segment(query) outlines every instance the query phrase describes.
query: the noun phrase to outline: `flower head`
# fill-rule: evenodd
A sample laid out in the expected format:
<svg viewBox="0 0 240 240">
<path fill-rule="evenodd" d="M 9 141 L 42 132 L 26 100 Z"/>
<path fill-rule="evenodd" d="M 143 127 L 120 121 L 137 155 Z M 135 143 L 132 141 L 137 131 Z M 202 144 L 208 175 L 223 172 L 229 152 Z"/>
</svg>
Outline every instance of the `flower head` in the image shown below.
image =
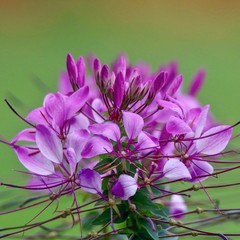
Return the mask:
<svg viewBox="0 0 240 240">
<path fill-rule="evenodd" d="M 196 98 L 205 77 L 205 71 L 199 70 L 192 81 L 187 94 L 182 92 L 183 76 L 178 73 L 178 68 L 175 62 L 162 66 L 152 74 L 148 65 L 143 63 L 131 65 L 125 55 L 120 55 L 111 65 L 103 64 L 95 57 L 90 58 L 91 75 L 87 75 L 85 60 L 81 55 L 77 61 L 68 53 L 66 63 L 67 71 L 62 73 L 59 85 L 59 92 L 46 94 L 42 106 L 33 110 L 24 118 L 6 101 L 9 106 L 19 118 L 30 126 L 17 134 L 10 142 L 0 140 L 14 150 L 21 164 L 27 169 L 26 173 L 33 177 L 26 186 L 2 183 L 0 185 L 45 193 L 25 201 L 18 209 L 1 213 L 5 214 L 26 209 L 46 203 L 48 204 L 28 223 L 22 227 L 10 228 L 13 232 L 5 234 L 6 237 L 29 230 L 47 223 L 71 216 L 73 225 L 85 226 L 85 219 L 96 218 L 92 223 L 94 232 L 91 236 L 80 236 L 85 239 L 101 239 L 113 234 L 124 233 L 130 238 L 158 239 L 168 234 L 167 229 L 177 226 L 184 227 L 184 225 L 168 218 L 179 219 L 186 215 L 196 212 L 201 213 L 201 209 L 188 211 L 182 196 L 191 197 L 188 191 L 203 189 L 214 207 L 213 213 L 217 213 L 216 205 L 208 193 L 202 182 L 208 178 L 238 168 L 237 161 L 221 161 L 222 156 L 235 156 L 239 151 L 225 150 L 232 137 L 232 130 L 238 123 L 232 126 L 216 123 L 209 111 L 210 105 L 202 106 Z M 55 216 L 43 221 L 36 220 L 53 202 L 57 202 Z M 169 186 L 181 181 L 196 182 L 192 187 L 182 188 L 176 185 L 171 192 Z M 71 203 L 66 210 L 62 211 L 60 201 L 63 197 L 71 197 Z M 236 164 L 232 167 L 218 168 L 221 163 Z M 114 223 L 121 223 L 122 228 L 115 227 Z M 113 230 L 108 233 L 108 226 Z M 86 231 L 80 231 L 84 235 Z"/>
</svg>

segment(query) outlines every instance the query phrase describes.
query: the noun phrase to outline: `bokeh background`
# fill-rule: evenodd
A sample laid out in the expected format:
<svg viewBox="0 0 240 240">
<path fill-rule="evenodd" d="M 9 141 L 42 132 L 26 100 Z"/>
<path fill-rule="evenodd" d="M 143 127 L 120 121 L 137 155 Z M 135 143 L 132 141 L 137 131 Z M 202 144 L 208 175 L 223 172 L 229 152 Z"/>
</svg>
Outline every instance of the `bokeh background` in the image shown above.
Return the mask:
<svg viewBox="0 0 240 240">
<path fill-rule="evenodd" d="M 199 97 L 203 104 L 210 103 L 212 111 L 218 120 L 230 124 L 237 122 L 240 118 L 239 100 L 240 78 L 240 1 L 208 0 L 195 1 L 189 0 L 155 1 L 151 0 L 115 1 L 92 1 L 36 0 L 32 1 L 22 0 L 0 0 L 0 122 L 0 134 L 9 139 L 26 126 L 12 113 L 4 102 L 4 98 L 8 98 L 16 108 L 18 112 L 25 116 L 28 110 L 41 105 L 46 90 L 56 91 L 58 78 L 61 71 L 65 69 L 65 56 L 70 51 L 76 58 L 80 55 L 96 54 L 104 62 L 108 63 L 115 58 L 118 53 L 127 53 L 131 62 L 144 61 L 150 63 L 153 69 L 157 69 L 158 65 L 174 60 L 179 62 L 180 70 L 184 76 L 186 89 L 191 78 L 199 67 L 207 69 L 207 78 Z M 27 177 L 17 173 L 12 169 L 22 169 L 15 155 L 8 147 L 0 145 L 0 180 L 8 182 L 24 182 Z M 222 201 L 222 206 L 239 207 L 240 203 L 240 188 L 234 187 L 227 196 L 224 189 L 209 192 Z M 213 227 L 214 231 L 237 231 L 240 227 L 235 221 L 231 223 Z M 222 177 L 225 182 L 239 181 L 239 170 Z M 199 199 L 207 199 L 204 193 L 197 195 Z M 6 221 L 7 217 L 0 217 L 0 223 Z M 2 193 L 0 201 L 5 198 Z"/>
</svg>

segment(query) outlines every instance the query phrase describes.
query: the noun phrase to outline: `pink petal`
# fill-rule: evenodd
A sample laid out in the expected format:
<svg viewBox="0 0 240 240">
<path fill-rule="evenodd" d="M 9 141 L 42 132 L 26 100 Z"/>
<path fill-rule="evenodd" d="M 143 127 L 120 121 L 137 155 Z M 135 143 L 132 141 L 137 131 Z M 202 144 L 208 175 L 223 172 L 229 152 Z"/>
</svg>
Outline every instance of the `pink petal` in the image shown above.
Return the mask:
<svg viewBox="0 0 240 240">
<path fill-rule="evenodd" d="M 51 120 L 43 107 L 39 107 L 41 108 L 37 108 L 32 111 L 27 115 L 26 120 L 33 122 L 37 124 L 46 124 L 46 122 L 45 118 L 50 121 L 51 121 Z"/>
<path fill-rule="evenodd" d="M 70 168 L 70 172 L 72 176 L 74 172 L 75 172 L 77 164 L 76 158 L 76 154 L 73 148 L 68 148 L 66 152 L 66 154 L 69 164 Z"/>
<path fill-rule="evenodd" d="M 86 144 L 90 137 L 90 135 L 87 130 L 82 129 L 78 129 L 70 133 L 68 136 L 66 144 L 68 148 L 73 148 L 76 156 L 76 162 L 79 162 L 82 158 L 81 153 Z"/>
<path fill-rule="evenodd" d="M 120 139 L 121 135 L 120 130 L 117 124 L 110 122 L 105 122 L 101 124 L 91 124 L 93 125 L 89 126 L 89 130 L 94 134 L 102 135 L 116 142 Z"/>
<path fill-rule="evenodd" d="M 81 111 L 81 109 L 85 103 L 86 102 L 89 91 L 89 87 L 88 86 L 84 86 L 86 87 L 83 87 L 78 90 L 71 95 L 69 96 L 71 97 L 67 98 L 66 103 L 67 115 L 67 119 L 69 119 L 73 117 L 80 109 Z"/>
<path fill-rule="evenodd" d="M 176 158 L 171 158 L 173 159 L 168 160 L 164 166 L 163 170 L 164 176 L 170 180 L 187 179 L 191 179 L 191 176 L 188 169 L 180 160 Z"/>
<path fill-rule="evenodd" d="M 59 163 L 62 161 L 63 155 L 62 145 L 61 141 L 58 137 L 54 131 L 47 127 L 43 125 L 39 125 L 37 126 L 36 139 L 36 143 L 39 149 L 44 156 L 53 162 L 58 163 Z"/>
<path fill-rule="evenodd" d="M 193 182 L 202 181 L 208 178 L 207 174 L 208 175 L 212 174 L 214 170 L 212 166 L 208 163 L 203 161 L 193 160 L 192 159 L 192 164 L 190 165 L 189 170 L 191 174 L 192 178 L 190 181 Z M 201 176 L 205 176 L 207 177 L 199 177 Z"/>
<path fill-rule="evenodd" d="M 196 74 L 193 79 L 191 83 L 188 91 L 189 95 L 196 96 L 200 89 L 201 89 L 206 73 L 204 69 L 200 69 Z"/>
<path fill-rule="evenodd" d="M 201 113 L 200 113 L 198 122 L 197 127 L 195 133 L 195 137 L 197 138 L 201 135 L 204 128 L 206 124 L 208 114 L 210 106 L 208 105 L 207 105 L 203 107 Z"/>
<path fill-rule="evenodd" d="M 122 72 L 119 72 L 116 77 L 114 85 L 114 103 L 117 108 L 120 108 L 121 107 L 124 95 L 124 77 Z"/>
<path fill-rule="evenodd" d="M 66 95 L 72 92 L 73 91 L 72 86 L 70 82 L 68 74 L 66 72 L 62 72 L 60 76 L 59 85 L 58 83 L 58 88 L 61 93 Z"/>
<path fill-rule="evenodd" d="M 171 96 L 175 96 L 174 95 L 178 90 L 181 86 L 183 80 L 183 76 L 181 75 L 177 75 L 179 76 L 176 76 L 173 82 L 168 90 L 167 94 Z"/>
<path fill-rule="evenodd" d="M 138 137 L 138 143 L 135 148 L 135 149 L 138 148 L 143 151 L 140 152 L 150 152 L 151 150 L 159 145 L 158 142 L 158 140 L 152 136 L 147 134 L 148 133 L 142 132 L 141 131 Z"/>
<path fill-rule="evenodd" d="M 191 128 L 195 130 L 197 126 L 199 117 L 202 111 L 202 109 L 200 108 L 194 108 L 190 109 L 187 113 L 187 122 L 190 127 L 191 125 Z"/>
<path fill-rule="evenodd" d="M 172 195 L 170 202 L 170 215 L 178 215 L 173 218 L 178 219 L 180 219 L 184 217 L 184 215 L 180 215 L 180 214 L 184 214 L 187 210 L 187 207 L 183 198 L 181 197 L 183 196 L 177 195 Z"/>
<path fill-rule="evenodd" d="M 49 94 L 46 96 L 44 101 L 45 109 L 48 115 L 52 117 L 55 122 L 56 122 L 57 126 L 62 127 L 64 123 L 66 118 L 65 103 L 65 96 L 60 93 L 55 93 L 57 94 Z"/>
<path fill-rule="evenodd" d="M 77 67 L 74 59 L 70 53 L 68 53 L 67 56 L 66 62 L 68 74 L 70 79 L 73 81 L 76 81 L 78 73 L 77 71 Z"/>
<path fill-rule="evenodd" d="M 92 107 L 98 112 L 101 114 L 103 112 L 107 110 L 105 105 L 103 103 L 101 99 L 97 98 L 95 98 L 92 103 Z M 104 122 L 103 118 L 102 118 L 94 111 L 92 111 L 92 113 L 96 122 L 100 123 Z"/>
<path fill-rule="evenodd" d="M 232 128 L 231 128 L 228 126 L 221 125 L 221 126 L 214 127 L 205 132 L 201 137 L 201 139 L 196 140 L 196 148 L 198 152 L 203 154 L 207 154 L 212 155 L 210 154 L 215 154 L 219 153 L 224 150 L 228 143 L 231 138 L 232 134 Z M 208 135 L 213 135 L 208 137 L 207 138 Z M 203 137 L 206 136 L 205 138 Z"/>
<path fill-rule="evenodd" d="M 124 200 L 128 200 L 131 196 L 134 196 L 138 188 L 138 185 L 135 179 L 129 175 L 123 174 L 119 176 L 119 178 L 112 188 L 111 190 L 112 194 Z"/>
<path fill-rule="evenodd" d="M 159 105 L 159 106 L 165 108 L 163 109 L 168 109 L 172 111 L 177 113 L 179 117 L 183 117 L 183 113 L 180 107 L 174 103 L 172 103 L 172 102 L 159 99 L 157 102 Z"/>
<path fill-rule="evenodd" d="M 143 118 L 140 115 L 133 113 L 125 111 L 122 112 L 123 118 L 123 124 L 127 135 L 129 139 L 134 139 L 139 135 L 143 128 L 144 124 Z"/>
<path fill-rule="evenodd" d="M 77 62 L 77 67 L 78 73 L 77 82 L 79 87 L 83 87 L 85 83 L 86 68 L 84 58 L 81 56 L 80 56 Z"/>
<path fill-rule="evenodd" d="M 126 56 L 122 54 L 121 55 L 120 54 L 114 62 L 113 65 L 113 70 L 117 73 L 122 72 L 124 77 L 125 77 L 126 73 L 126 70 L 128 61 Z"/>
<path fill-rule="evenodd" d="M 79 174 L 78 173 L 79 184 L 84 191 L 89 192 L 95 194 L 101 193 L 102 191 L 102 181 L 101 177 L 99 173 L 93 170 L 87 168 L 83 168 Z"/>
<path fill-rule="evenodd" d="M 100 136 L 93 136 L 86 144 L 81 154 L 83 158 L 89 158 L 94 157 L 98 155 L 105 154 L 113 151 L 113 147 L 111 143 L 106 137 Z"/>
<path fill-rule="evenodd" d="M 187 123 L 179 118 L 172 116 L 169 120 L 166 125 L 166 129 L 169 133 L 174 134 L 185 134 L 191 132 L 192 132 L 192 130 Z"/>
<path fill-rule="evenodd" d="M 68 121 L 70 128 L 70 132 L 81 129 L 83 129 L 87 130 L 89 126 L 90 122 L 89 124 L 89 119 L 85 116 L 82 114 L 78 114 L 78 115 L 72 118 Z"/>
<path fill-rule="evenodd" d="M 23 147 L 14 147 L 14 149 L 17 155 L 19 160 L 23 165 L 26 168 L 30 171 L 37 174 L 42 175 L 49 175 L 53 173 L 54 173 L 54 166 L 51 161 L 50 161 L 41 154 L 42 153 L 31 154 L 27 148 Z"/>
<path fill-rule="evenodd" d="M 29 129 L 25 129 L 20 132 L 12 139 L 11 144 L 13 144 L 13 146 L 16 142 L 21 141 L 35 142 L 35 136 L 36 130 L 33 128 L 27 128 Z"/>
<path fill-rule="evenodd" d="M 154 80 L 153 85 L 154 91 L 155 93 L 159 92 L 159 91 L 164 85 L 166 81 L 168 76 L 168 72 L 166 71 L 161 71 L 156 77 Z"/>
</svg>

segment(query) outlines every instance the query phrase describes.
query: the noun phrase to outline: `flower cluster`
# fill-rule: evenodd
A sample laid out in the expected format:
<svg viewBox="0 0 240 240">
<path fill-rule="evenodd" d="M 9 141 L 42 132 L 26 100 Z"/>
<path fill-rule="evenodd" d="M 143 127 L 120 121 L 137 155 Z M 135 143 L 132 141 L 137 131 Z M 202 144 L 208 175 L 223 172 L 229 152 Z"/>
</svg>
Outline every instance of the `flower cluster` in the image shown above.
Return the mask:
<svg viewBox="0 0 240 240">
<path fill-rule="evenodd" d="M 22 165 L 27 169 L 32 177 L 27 186 L 17 186 L 1 183 L 4 185 L 43 192 L 49 196 L 50 203 L 57 201 L 63 196 L 68 195 L 73 196 L 73 205 L 53 220 L 70 215 L 73 216 L 73 224 L 81 223 L 83 209 L 82 200 L 78 200 L 77 191 L 90 200 L 89 206 L 95 203 L 93 210 L 95 218 L 91 224 L 91 232 L 85 236 L 81 235 L 81 239 L 102 239 L 106 236 L 114 234 L 123 234 L 134 239 L 158 239 L 162 236 L 172 234 L 166 230 L 172 225 L 177 226 L 183 226 L 177 220 L 182 218 L 187 211 L 186 205 L 182 196 L 186 196 L 184 190 L 176 191 L 170 190 L 171 184 L 179 181 L 196 182 L 190 190 L 205 189 L 201 182 L 217 173 L 213 167 L 220 162 L 220 157 L 226 153 L 225 149 L 231 139 L 233 126 L 218 124 L 214 119 L 209 111 L 210 105 L 202 106 L 196 98 L 197 94 L 201 87 L 205 76 L 204 70 L 199 70 L 192 80 L 187 94 L 182 92 L 183 76 L 178 73 L 177 64 L 173 63 L 159 68 L 155 73 L 151 73 L 148 65 L 144 64 L 130 65 L 126 57 L 122 54 L 113 62 L 112 66 L 102 65 L 99 59 L 93 57 L 88 61 L 92 75 L 86 75 L 86 64 L 82 56 L 76 62 L 70 53 L 66 61 L 67 71 L 61 75 L 58 93 L 50 93 L 45 96 L 42 106 L 31 111 L 26 118 L 22 118 L 29 126 L 14 137 L 10 143 L 3 141 L 13 149 Z M 40 226 L 46 223 L 44 221 L 26 225 L 24 229 L 2 235 L 8 236 Z M 202 234 L 196 230 L 195 234 Z M 98 229 L 98 225 L 104 226 Z"/>
</svg>

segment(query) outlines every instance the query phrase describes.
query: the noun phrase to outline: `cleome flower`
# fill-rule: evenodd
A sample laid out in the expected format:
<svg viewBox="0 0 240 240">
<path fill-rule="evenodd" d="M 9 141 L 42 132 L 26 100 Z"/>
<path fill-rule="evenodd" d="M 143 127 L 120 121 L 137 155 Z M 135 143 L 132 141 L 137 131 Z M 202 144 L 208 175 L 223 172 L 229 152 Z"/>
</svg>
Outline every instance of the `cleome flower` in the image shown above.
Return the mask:
<svg viewBox="0 0 240 240">
<path fill-rule="evenodd" d="M 238 123 L 232 126 L 217 123 L 210 112 L 210 105 L 202 106 L 196 97 L 205 77 L 205 70 L 198 70 L 191 83 L 187 94 L 182 91 L 183 76 L 179 73 L 175 62 L 160 67 L 152 74 L 147 64 L 129 64 L 126 56 L 121 55 L 110 65 L 102 64 L 98 58 L 90 57 L 89 66 L 91 73 L 87 74 L 87 62 L 81 55 L 76 62 L 72 55 L 68 53 L 66 61 L 66 71 L 61 74 L 58 92 L 46 94 L 42 106 L 33 110 L 24 118 L 6 101 L 15 114 L 29 126 L 20 132 L 8 143 L 5 139 L 0 141 L 13 149 L 21 163 L 27 170 L 22 172 L 32 177 L 25 187 L 1 182 L 2 186 L 22 189 L 30 192 L 37 191 L 38 195 L 25 201 L 15 209 L 0 213 L 0 216 L 47 204 L 26 225 L 0 229 L 8 232 L 0 237 L 9 237 L 41 226 L 45 230 L 56 233 L 56 238 L 62 238 L 61 229 L 65 230 L 67 225 L 80 225 L 81 239 L 103 239 L 114 234 L 124 235 L 130 239 L 157 239 L 161 238 L 194 235 L 223 236 L 216 233 L 205 232 L 176 221 L 188 214 L 204 212 L 202 208 L 186 211 L 196 203 L 191 202 L 189 191 L 202 189 L 215 208 L 207 211 L 217 213 L 217 207 L 207 192 L 202 182 L 212 176 L 221 174 L 238 168 L 238 160 L 222 160 L 222 156 L 233 157 L 240 152 L 236 150 L 225 150 L 232 137 L 232 130 Z M 42 221 L 37 219 L 48 207 L 56 202 L 56 209 L 49 218 Z M 183 181 L 194 182 L 194 186 L 184 189 L 177 185 L 172 188 L 168 186 Z M 60 221 L 64 217 L 69 219 L 62 224 L 51 229 L 44 224 Z M 62 209 L 61 201 L 67 204 L 66 198 L 71 198 L 67 209 Z M 184 232 L 170 232 L 177 227 L 187 230 Z M 36 237 L 40 239 L 50 237 L 44 234 Z M 221 163 L 225 164 L 222 168 L 217 167 Z M 190 199 L 185 203 L 185 196 Z M 231 186 L 227 184 L 220 187 Z M 206 186 L 211 188 L 217 186 Z"/>
</svg>

